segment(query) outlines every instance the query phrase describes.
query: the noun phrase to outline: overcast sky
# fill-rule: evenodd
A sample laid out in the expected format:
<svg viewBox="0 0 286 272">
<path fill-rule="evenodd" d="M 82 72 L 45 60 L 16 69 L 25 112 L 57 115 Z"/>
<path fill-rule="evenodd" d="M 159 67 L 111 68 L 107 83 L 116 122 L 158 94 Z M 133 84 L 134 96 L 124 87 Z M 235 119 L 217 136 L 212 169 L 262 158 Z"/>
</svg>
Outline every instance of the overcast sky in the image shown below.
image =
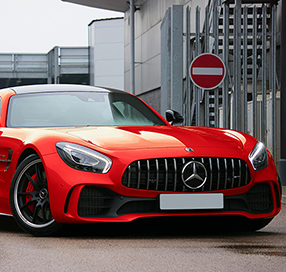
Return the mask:
<svg viewBox="0 0 286 272">
<path fill-rule="evenodd" d="M 87 7 L 58 0 L 0 0 L 0 53 L 47 53 L 55 46 L 88 46 L 88 25 L 92 20 L 105 18 L 122 17 L 123 13 L 109 11 Z"/>
</svg>

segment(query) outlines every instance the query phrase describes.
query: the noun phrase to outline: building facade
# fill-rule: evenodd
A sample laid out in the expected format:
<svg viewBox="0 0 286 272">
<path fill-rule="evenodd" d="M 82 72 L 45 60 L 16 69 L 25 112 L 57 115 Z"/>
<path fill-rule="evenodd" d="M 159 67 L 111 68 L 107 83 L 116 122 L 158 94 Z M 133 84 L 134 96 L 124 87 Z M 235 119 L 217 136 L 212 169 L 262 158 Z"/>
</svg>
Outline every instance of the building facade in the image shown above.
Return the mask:
<svg viewBox="0 0 286 272">
<path fill-rule="evenodd" d="M 124 89 L 124 18 L 110 18 L 112 19 L 95 20 L 89 24 L 89 65 L 90 83 L 91 85 L 102 86 L 120 89 Z"/>
</svg>

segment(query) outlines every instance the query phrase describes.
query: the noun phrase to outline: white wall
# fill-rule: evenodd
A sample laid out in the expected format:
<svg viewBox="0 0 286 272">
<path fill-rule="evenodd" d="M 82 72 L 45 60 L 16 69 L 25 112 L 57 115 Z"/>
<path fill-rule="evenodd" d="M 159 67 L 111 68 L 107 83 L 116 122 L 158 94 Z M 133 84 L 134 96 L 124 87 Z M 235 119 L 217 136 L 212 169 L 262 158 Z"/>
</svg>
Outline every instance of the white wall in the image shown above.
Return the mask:
<svg viewBox="0 0 286 272">
<path fill-rule="evenodd" d="M 115 19 L 96 20 L 90 23 L 89 28 L 90 69 L 90 85 L 109 87 L 119 89 L 124 89 L 124 18 L 113 18 Z"/>
</svg>

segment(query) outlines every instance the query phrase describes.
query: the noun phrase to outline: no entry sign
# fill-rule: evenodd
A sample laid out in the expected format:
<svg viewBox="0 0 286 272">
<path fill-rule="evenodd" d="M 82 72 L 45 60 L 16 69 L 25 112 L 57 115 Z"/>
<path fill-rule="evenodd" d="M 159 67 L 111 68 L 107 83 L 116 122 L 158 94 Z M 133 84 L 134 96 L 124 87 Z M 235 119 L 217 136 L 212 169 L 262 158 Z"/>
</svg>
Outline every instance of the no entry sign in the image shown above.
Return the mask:
<svg viewBox="0 0 286 272">
<path fill-rule="evenodd" d="M 213 89 L 217 87 L 221 84 L 224 79 L 225 75 L 225 66 L 222 60 L 216 55 L 208 53 L 206 53 L 198 56 L 193 60 L 190 66 L 189 70 L 189 74 L 192 81 L 197 87 L 207 90 Z"/>
</svg>

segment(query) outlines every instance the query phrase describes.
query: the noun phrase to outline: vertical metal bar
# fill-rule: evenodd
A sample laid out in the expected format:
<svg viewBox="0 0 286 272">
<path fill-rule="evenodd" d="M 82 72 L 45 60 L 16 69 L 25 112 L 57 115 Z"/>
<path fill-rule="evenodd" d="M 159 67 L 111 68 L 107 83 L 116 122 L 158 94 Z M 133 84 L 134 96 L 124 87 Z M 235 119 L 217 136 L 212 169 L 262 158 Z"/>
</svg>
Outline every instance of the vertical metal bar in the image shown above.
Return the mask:
<svg viewBox="0 0 286 272">
<path fill-rule="evenodd" d="M 209 51 L 209 6 L 207 5 L 205 9 L 205 52 L 208 53 Z M 208 90 L 205 94 L 205 120 L 204 124 L 205 126 L 209 126 L 209 92 Z"/>
<path fill-rule="evenodd" d="M 224 2 L 223 11 L 223 61 L 224 61 L 226 68 L 226 76 L 223 83 L 223 127 L 225 128 L 229 128 L 228 115 L 229 111 L 228 102 L 229 82 L 228 78 L 229 64 L 228 57 L 229 59 L 229 4 Z"/>
<path fill-rule="evenodd" d="M 247 95 L 247 50 L 248 37 L 247 28 L 248 24 L 247 23 L 247 8 L 248 7 L 244 6 L 243 11 L 243 132 L 247 133 L 248 125 L 248 118 Z"/>
<path fill-rule="evenodd" d="M 271 55 L 272 65 L 271 69 L 272 87 L 271 85 L 272 93 L 272 143 L 273 151 L 272 149 L 273 157 L 276 165 L 277 157 L 277 143 L 276 145 L 277 134 L 276 125 L 277 127 L 276 120 L 277 115 L 276 112 L 276 24 L 277 6 L 273 4 L 272 9 L 271 23 L 272 27 L 271 50 Z"/>
<path fill-rule="evenodd" d="M 52 51 L 53 53 L 52 49 L 47 55 L 48 67 L 47 76 L 48 74 L 47 82 L 48 84 L 52 84 Z"/>
<path fill-rule="evenodd" d="M 187 6 L 186 13 L 186 125 L 189 126 L 191 125 L 191 98 L 190 81 L 189 75 L 190 55 L 191 55 L 190 48 L 190 8 L 191 7 Z"/>
<path fill-rule="evenodd" d="M 205 11 L 205 52 L 208 53 L 209 51 L 209 6 L 206 6 Z"/>
<path fill-rule="evenodd" d="M 130 93 L 135 94 L 135 44 L 134 25 L 134 15 L 135 11 L 134 6 L 134 0 L 130 0 Z"/>
<path fill-rule="evenodd" d="M 262 9 L 262 96 L 261 117 L 261 121 L 262 119 L 261 128 L 261 138 L 262 142 L 266 144 L 267 140 L 267 92 L 266 94 L 267 88 L 266 84 L 267 76 L 266 74 L 267 66 L 266 52 L 267 48 L 267 26 L 266 15 L 267 17 L 266 10 L 266 6 L 264 5 Z"/>
<path fill-rule="evenodd" d="M 238 117 L 236 116 L 237 106 L 236 99 L 237 77 L 236 69 L 237 65 L 236 63 L 237 61 L 236 47 L 237 41 L 236 43 L 237 38 L 236 21 L 236 5 L 233 9 L 233 52 L 233 91 L 231 99 L 232 103 L 231 114 L 231 122 L 230 120 L 231 127 L 232 129 L 236 129 L 237 123 L 236 118 Z"/>
<path fill-rule="evenodd" d="M 210 126 L 210 113 L 209 108 L 210 106 L 209 91 L 206 91 L 205 94 L 205 117 L 204 126 Z"/>
<path fill-rule="evenodd" d="M 59 48 L 57 45 L 54 49 L 54 84 L 58 84 L 59 82 L 59 73 L 60 75 L 59 68 L 59 56 L 60 58 L 59 52 Z"/>
<path fill-rule="evenodd" d="M 253 101 L 253 136 L 257 138 L 257 8 L 255 5 L 253 8 L 253 22 L 252 49 L 252 87 L 253 91 L 252 95 Z"/>
<path fill-rule="evenodd" d="M 284 14 L 284 16 L 281 16 L 281 51 L 280 55 L 281 63 L 281 75 L 283 75 L 281 78 L 280 105 L 281 130 L 280 134 L 281 140 L 281 149 L 280 147 L 281 154 L 281 158 L 279 161 L 279 175 L 281 180 L 282 186 L 286 186 L 286 143 L 284 139 L 286 138 L 286 106 L 285 108 L 286 102 L 286 80 L 285 76 L 286 72 L 286 21 L 286 7 L 285 2 L 284 0 L 282 6 L 281 10 L 281 14 Z"/>
<path fill-rule="evenodd" d="M 213 7 L 213 25 L 214 43 L 214 52 L 217 56 L 218 54 L 218 49 L 219 37 L 218 32 L 219 28 L 218 26 L 219 24 L 218 20 L 219 18 L 217 1 L 215 1 Z M 214 91 L 214 99 L 215 103 L 214 112 L 214 117 L 215 125 L 213 126 L 218 127 L 219 125 L 219 88 L 216 88 Z"/>
<path fill-rule="evenodd" d="M 234 57 L 234 65 L 235 63 L 234 72 L 234 77 L 235 81 L 234 86 L 234 110 L 233 114 L 234 118 L 234 129 L 239 130 L 241 130 L 241 0 L 235 0 L 235 18 L 234 22 L 235 24 L 234 28 L 235 34 Z"/>
<path fill-rule="evenodd" d="M 11 68 L 14 73 L 16 71 L 15 62 L 16 57 L 15 54 L 11 54 L 11 59 L 12 67 Z"/>
<path fill-rule="evenodd" d="M 196 42 L 195 51 L 195 56 L 197 56 L 199 55 L 201 50 L 200 49 L 200 9 L 197 5 L 196 12 L 196 31 L 195 38 Z M 200 96 L 201 91 L 199 87 L 194 86 L 194 88 L 196 99 L 196 125 L 198 126 L 201 124 L 200 119 L 200 100 L 201 94 Z"/>
</svg>

